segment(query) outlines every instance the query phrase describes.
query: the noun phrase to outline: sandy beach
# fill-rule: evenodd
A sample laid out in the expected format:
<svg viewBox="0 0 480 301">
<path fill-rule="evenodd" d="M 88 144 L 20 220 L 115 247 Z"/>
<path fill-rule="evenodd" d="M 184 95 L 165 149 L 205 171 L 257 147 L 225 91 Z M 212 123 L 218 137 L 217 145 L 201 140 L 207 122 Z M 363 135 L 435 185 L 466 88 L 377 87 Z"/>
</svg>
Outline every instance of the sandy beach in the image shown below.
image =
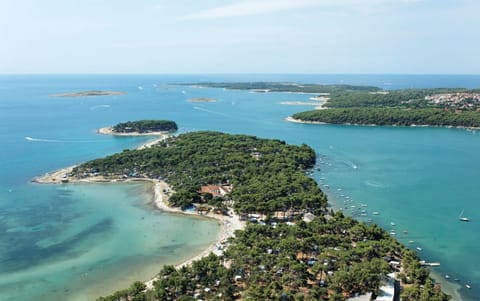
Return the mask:
<svg viewBox="0 0 480 301">
<path fill-rule="evenodd" d="M 154 139 L 153 140 L 141 145 L 136 149 L 142 149 L 150 147 L 155 144 L 169 137 L 168 132 L 160 131 L 162 132 L 156 132 L 140 133 L 136 132 L 128 133 L 120 133 L 114 132 L 112 127 L 105 127 L 97 130 L 98 135 L 99 134 L 105 135 L 120 136 L 158 136 L 158 138 Z"/>
<path fill-rule="evenodd" d="M 289 117 L 285 118 L 286 121 L 295 123 L 310 124 L 328 124 L 324 122 L 309 121 L 305 121 L 293 118 L 294 117 Z"/>
<path fill-rule="evenodd" d="M 176 265 L 177 268 L 187 265 L 208 255 L 212 252 L 217 255 L 222 255 L 222 246 L 229 238 L 234 236 L 234 232 L 245 228 L 246 223 L 240 220 L 239 216 L 234 213 L 233 209 L 230 209 L 228 216 L 216 214 L 210 212 L 206 214 L 199 214 L 194 211 L 184 211 L 179 208 L 170 207 L 168 203 L 168 193 L 174 192 L 169 185 L 163 181 L 147 178 L 123 178 L 115 177 L 109 178 L 102 176 L 91 176 L 83 178 L 75 177 L 71 175 L 72 169 L 78 165 L 73 165 L 53 172 L 47 173 L 32 180 L 33 182 L 43 184 L 89 183 L 117 183 L 138 182 L 140 181 L 153 183 L 153 204 L 156 209 L 173 214 L 178 214 L 190 216 L 198 218 L 208 218 L 217 220 L 220 226 L 220 231 L 217 240 L 199 254 Z M 142 149 L 150 146 L 168 137 L 168 135 L 162 133 L 160 138 L 140 146 L 138 149 Z M 158 279 L 156 276 L 145 283 L 148 289 L 152 289 L 154 281 Z M 102 134 L 109 134 L 105 127 Z"/>
<path fill-rule="evenodd" d="M 136 132 L 126 133 L 121 133 L 115 132 L 113 131 L 113 127 L 105 127 L 97 129 L 97 133 L 100 134 L 104 135 L 123 136 L 168 136 L 168 132 L 164 131 L 154 132 L 140 133 Z"/>
<path fill-rule="evenodd" d="M 202 214 L 201 215 L 194 211 L 183 211 L 179 208 L 170 207 L 168 203 L 168 196 L 166 192 L 172 192 L 171 188 L 166 182 L 157 180 L 151 180 L 154 184 L 154 196 L 153 201 L 156 208 L 162 211 L 175 214 L 179 214 L 197 217 L 208 218 L 214 219 L 218 221 L 220 226 L 220 231 L 217 240 L 199 254 L 176 265 L 176 268 L 189 265 L 194 261 L 198 260 L 212 253 L 220 256 L 223 252 L 220 246 L 228 240 L 228 238 L 233 237 L 236 230 L 241 230 L 245 228 L 246 224 L 245 222 L 240 220 L 239 216 L 235 214 L 233 210 L 229 210 L 229 216 L 221 215 L 212 213 Z M 159 278 L 155 277 L 145 283 L 148 289 L 153 289 L 153 283 Z"/>
<path fill-rule="evenodd" d="M 246 223 L 240 220 L 239 216 L 235 214 L 233 210 L 229 210 L 229 216 L 215 214 L 210 212 L 206 214 L 199 214 L 194 211 L 184 211 L 179 208 L 170 207 L 168 203 L 168 192 L 173 192 L 168 184 L 163 181 L 145 178 L 129 178 L 125 179 L 119 178 L 108 178 L 101 176 L 95 176 L 84 178 L 79 178 L 68 176 L 69 183 L 119 183 L 138 182 L 140 181 L 153 183 L 153 204 L 155 208 L 163 212 L 178 214 L 200 218 L 208 218 L 217 220 L 220 226 L 220 231 L 216 241 L 209 246 L 199 254 L 176 265 L 177 268 L 188 265 L 195 261 L 207 256 L 212 252 L 217 255 L 221 255 L 223 251 L 221 246 L 231 237 L 233 237 L 236 230 L 241 230 L 245 228 Z M 70 166 L 34 179 L 33 182 L 45 184 L 61 184 L 65 180 L 65 176 L 69 174 L 75 166 Z M 158 279 L 156 276 L 145 283 L 148 289 L 152 289 L 154 281 Z"/>
</svg>

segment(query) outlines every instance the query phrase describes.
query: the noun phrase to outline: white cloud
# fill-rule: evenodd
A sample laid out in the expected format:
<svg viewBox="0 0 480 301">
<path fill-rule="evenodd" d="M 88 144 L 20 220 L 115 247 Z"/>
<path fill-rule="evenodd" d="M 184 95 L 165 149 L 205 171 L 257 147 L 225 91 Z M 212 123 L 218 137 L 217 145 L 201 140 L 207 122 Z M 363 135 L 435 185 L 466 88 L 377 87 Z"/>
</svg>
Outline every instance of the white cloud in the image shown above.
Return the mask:
<svg viewBox="0 0 480 301">
<path fill-rule="evenodd" d="M 322 7 L 354 8 L 363 10 L 371 8 L 378 8 L 386 5 L 405 4 L 418 2 L 423 0 L 242 0 L 226 5 L 219 6 L 195 12 L 181 18 L 185 20 L 191 20 L 214 19 L 234 17 L 249 16 L 274 13 L 276 12 L 317 6 Z"/>
<path fill-rule="evenodd" d="M 184 17 L 184 19 L 211 19 L 232 17 L 256 15 L 261 14 L 266 14 L 279 11 L 293 9 L 314 5 L 319 1 L 311 0 L 246 0 L 222 6 L 215 7 L 190 14 Z"/>
</svg>

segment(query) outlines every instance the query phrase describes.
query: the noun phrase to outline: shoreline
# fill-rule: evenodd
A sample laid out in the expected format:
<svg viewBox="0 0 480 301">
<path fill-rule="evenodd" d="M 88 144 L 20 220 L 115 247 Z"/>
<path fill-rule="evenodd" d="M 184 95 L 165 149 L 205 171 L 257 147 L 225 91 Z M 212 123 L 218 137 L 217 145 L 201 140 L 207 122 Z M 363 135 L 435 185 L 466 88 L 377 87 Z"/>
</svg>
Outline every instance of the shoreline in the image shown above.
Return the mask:
<svg viewBox="0 0 480 301">
<path fill-rule="evenodd" d="M 70 177 L 68 176 L 77 165 L 73 165 L 34 178 L 32 182 L 40 184 L 71 184 L 120 183 L 144 182 L 153 184 L 152 198 L 152 202 L 154 209 L 171 214 L 175 214 L 198 218 L 204 218 L 213 219 L 217 221 L 220 227 L 219 233 L 216 240 L 200 253 L 179 263 L 175 264 L 176 269 L 189 265 L 193 262 L 207 256 L 212 253 L 218 256 L 223 253 L 221 247 L 230 237 L 234 237 L 236 230 L 243 230 L 246 225 L 232 209 L 229 210 L 229 216 L 215 214 L 210 212 L 206 214 L 199 214 L 194 211 L 184 211 L 179 208 L 170 207 L 168 203 L 168 196 L 166 191 L 172 191 L 171 187 L 164 181 L 148 178 L 129 178 L 125 179 L 117 177 L 109 178 L 102 176 L 92 176 L 84 178 Z M 159 138 L 141 145 L 136 149 L 142 149 L 150 147 L 154 144 L 169 137 L 163 132 Z M 153 283 L 158 279 L 158 275 L 154 275 L 150 280 L 144 282 L 148 290 L 153 288 Z M 144 136 L 150 136 L 155 134 L 150 133 L 147 135 L 138 134 Z"/>
<path fill-rule="evenodd" d="M 469 130 L 480 130 L 480 127 L 455 126 L 451 126 L 429 125 L 420 125 L 416 124 L 408 125 L 386 125 L 370 124 L 366 124 L 338 123 L 331 123 L 316 121 L 308 121 L 294 118 L 290 116 L 283 119 L 286 121 L 296 123 L 305 124 L 309 124 L 332 125 L 339 125 L 358 126 L 362 126 L 371 127 L 375 126 L 392 127 L 404 127 L 411 128 L 409 127 L 416 128 L 414 127 L 425 128 L 429 127 L 432 128 L 445 128 Z"/>
<path fill-rule="evenodd" d="M 42 184 L 84 184 L 107 183 L 122 183 L 143 182 L 153 184 L 152 199 L 151 203 L 154 209 L 165 213 L 181 215 L 196 218 L 204 218 L 216 220 L 220 228 L 219 233 L 216 240 L 200 253 L 179 263 L 174 264 L 176 269 L 190 265 L 194 262 L 213 253 L 218 256 L 224 252 L 220 248 L 230 237 L 234 237 L 236 230 L 243 230 L 247 224 L 240 220 L 239 216 L 233 212 L 233 208 L 229 210 L 229 216 L 215 214 L 210 212 L 206 214 L 199 214 L 194 211 L 184 211 L 179 208 L 169 206 L 168 201 L 168 196 L 164 191 L 172 191 L 169 185 L 164 181 L 147 178 L 132 178 L 126 179 L 116 178 L 108 179 L 102 176 L 98 176 L 71 180 L 67 183 L 61 183 L 63 175 L 70 173 L 73 168 L 78 165 L 74 165 L 56 171 L 34 179 L 32 182 Z M 149 280 L 144 282 L 148 290 L 153 288 L 153 284 L 159 277 L 156 275 Z"/>
<path fill-rule="evenodd" d="M 175 265 L 175 269 L 190 265 L 195 261 L 207 256 L 211 253 L 213 253 L 218 256 L 224 252 L 219 247 L 226 242 L 230 238 L 235 236 L 235 231 L 244 229 L 246 225 L 245 221 L 241 221 L 238 215 L 234 213 L 233 209 L 229 209 L 229 216 L 215 214 L 210 212 L 206 214 L 199 214 L 194 211 L 184 211 L 179 208 L 172 207 L 167 203 L 168 196 L 164 191 L 172 191 L 167 183 L 163 181 L 150 179 L 150 182 L 154 184 L 153 191 L 153 204 L 157 210 L 158 210 L 172 214 L 176 214 L 198 218 L 204 218 L 213 219 L 217 221 L 220 227 L 220 230 L 216 240 L 199 254 L 192 257 Z M 152 289 L 155 281 L 159 279 L 157 275 L 151 279 L 145 282 L 148 290 Z"/>
<path fill-rule="evenodd" d="M 429 277 L 433 279 L 435 283 L 440 284 L 442 291 L 446 293 L 452 297 L 451 301 L 465 301 L 460 292 L 463 287 L 461 284 L 445 278 L 441 273 L 433 268 L 427 268 L 429 272 Z M 331 208 L 335 211 L 342 211 L 345 215 L 353 218 L 358 221 L 362 220 L 357 216 L 353 216 L 348 210 L 344 210 L 341 200 L 335 198 L 334 194 L 328 194 L 329 208 Z M 407 248 L 411 249 L 407 243 L 402 243 L 398 238 L 394 238 Z M 380 227 L 385 230 L 387 228 Z"/>
<path fill-rule="evenodd" d="M 148 179 L 138 178 L 123 179 L 121 178 L 106 178 L 102 176 L 92 176 L 85 178 L 70 177 L 68 176 L 76 166 L 80 165 L 78 164 L 73 165 L 46 173 L 40 176 L 35 177 L 30 181 L 39 184 L 56 184 L 79 183 L 96 183 L 117 182 L 144 181 L 148 181 Z M 148 148 L 169 137 L 169 135 L 164 132 L 160 132 L 148 133 L 148 135 L 140 133 L 130 133 L 126 135 L 122 133 L 114 133 L 111 127 L 106 127 L 96 130 L 98 134 L 118 136 L 161 136 L 145 143 L 135 148 L 138 150 Z"/>
<path fill-rule="evenodd" d="M 98 129 L 95 131 L 99 134 L 105 135 L 120 136 L 168 136 L 168 132 L 166 131 L 151 132 L 141 133 L 137 132 L 121 133 L 115 132 L 113 131 L 113 127 L 103 127 Z"/>
<path fill-rule="evenodd" d="M 430 276 L 435 282 L 440 284 L 443 291 L 448 294 L 452 297 L 451 301 L 462 301 L 464 300 L 461 295 L 459 291 L 462 287 L 462 285 L 446 279 L 437 271 L 433 269 L 429 269 L 430 275 Z"/>
<path fill-rule="evenodd" d="M 151 141 L 149 141 L 135 148 L 139 150 L 153 146 L 155 144 L 168 138 L 169 136 L 168 132 L 163 131 L 157 132 L 140 133 L 136 132 L 128 133 L 117 133 L 113 131 L 113 127 L 104 127 L 96 130 L 97 134 L 123 137 L 142 136 L 159 136 L 159 137 Z"/>
</svg>

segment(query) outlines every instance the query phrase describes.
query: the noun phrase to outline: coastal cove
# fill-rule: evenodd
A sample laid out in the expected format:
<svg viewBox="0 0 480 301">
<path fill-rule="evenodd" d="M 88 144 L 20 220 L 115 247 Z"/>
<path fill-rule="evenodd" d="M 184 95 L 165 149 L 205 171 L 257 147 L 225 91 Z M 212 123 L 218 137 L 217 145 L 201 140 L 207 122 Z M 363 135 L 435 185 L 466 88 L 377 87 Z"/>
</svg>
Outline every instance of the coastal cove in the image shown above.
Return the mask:
<svg viewBox="0 0 480 301">
<path fill-rule="evenodd" d="M 29 224 L 20 217 L 39 209 L 61 194 L 67 200 L 73 200 L 94 185 L 72 184 L 75 193 L 63 193 L 59 186 L 24 184 L 32 177 L 53 170 L 137 146 L 147 141 L 148 137 L 113 137 L 96 135 L 93 128 L 110 125 L 120 121 L 147 118 L 169 118 L 178 122 L 181 132 L 203 129 L 252 134 L 263 137 L 279 138 L 295 144 L 307 143 L 314 147 L 318 155 L 318 169 L 313 169 L 313 176 L 337 206 L 341 207 L 347 196 L 358 204 L 366 203 L 369 212 L 378 211 L 379 215 L 371 218 L 388 230 L 392 221 L 396 223 L 398 238 L 407 245 L 409 240 L 417 242 L 411 248 L 422 247 L 421 256 L 430 261 L 440 261 L 439 273 L 442 281 L 447 273 L 451 279 L 458 278 L 464 300 L 475 300 L 479 283 L 469 263 L 474 262 L 478 245 L 467 237 L 475 237 L 478 208 L 474 198 L 478 192 L 474 181 L 479 163 L 475 158 L 474 150 L 479 148 L 477 136 L 461 129 L 352 127 L 328 125 L 320 126 L 287 123 L 282 119 L 308 107 L 278 105 L 283 100 L 307 101 L 311 95 L 295 96 L 278 93 L 254 93 L 216 89 L 167 86 L 172 82 L 194 82 L 202 80 L 195 77 L 128 76 L 96 77 L 85 77 L 86 82 L 80 84 L 73 78 L 30 77 L 10 79 L 1 91 L 3 130 L 1 139 L 13 147 L 1 150 L 2 157 L 10 159 L 3 164 L 0 200 L 2 230 L 16 229 L 20 226 L 35 227 L 35 223 Z M 336 82 L 341 79 L 353 84 L 364 83 L 376 85 L 386 82 L 406 86 L 414 85 L 435 86 L 444 84 L 478 86 L 479 79 L 406 76 L 395 76 L 384 78 L 372 76 L 336 76 L 265 77 L 269 80 L 323 81 Z M 103 98 L 87 98 L 75 103 L 69 103 L 46 96 L 62 91 L 86 90 L 90 89 L 128 91 L 126 95 Z M 32 120 L 40 125 L 34 129 L 22 117 L 18 123 L 13 120 L 33 107 L 37 110 Z M 185 100 L 194 97 L 211 97 L 220 100 L 215 103 L 189 103 Z M 469 225 L 457 223 L 457 217 L 463 208 L 473 221 Z M 211 80 L 229 80 L 229 77 L 211 76 Z M 472 290 L 464 289 L 465 282 L 471 284 Z M 447 190 L 440 191 L 434 187 L 451 187 Z M 40 233 L 50 236 L 45 229 L 39 228 Z M 100 186 L 116 186 L 115 191 L 126 184 Z M 29 87 L 28 81 L 36 84 Z M 136 89 L 141 84 L 144 90 Z M 28 140 L 23 137 L 30 137 L 36 140 Z"/>
<path fill-rule="evenodd" d="M 42 210 L 43 215 L 51 216 L 50 221 L 39 223 L 40 219 L 32 212 L 30 216 L 33 227 L 27 226 L 7 229 L 7 237 L 16 237 L 17 242 L 31 238 L 36 245 L 19 251 L 14 255 L 17 259 L 10 264 L 2 266 L 2 270 L 8 269 L 9 277 L 2 277 L 0 283 L 2 300 L 92 300 L 103 294 L 120 289 L 139 279 L 146 281 L 158 272 L 159 267 L 165 264 L 179 264 L 207 249 L 218 239 L 219 227 L 216 221 L 181 216 L 154 210 L 152 199 L 153 187 L 145 183 L 128 183 L 120 184 L 99 183 L 95 184 L 41 185 L 33 184 L 36 194 L 49 195 L 49 205 L 61 208 L 63 221 L 60 226 L 52 208 Z M 65 230 L 52 233 L 55 228 L 62 226 Z M 32 265 L 33 256 L 25 254 L 36 254 L 34 264 Z"/>
<path fill-rule="evenodd" d="M 178 215 L 194 219 L 205 220 L 213 220 L 217 221 L 220 228 L 217 239 L 200 253 L 196 253 L 183 261 L 166 262 L 158 266 L 174 263 L 177 268 L 190 265 L 193 261 L 198 260 L 212 253 L 219 255 L 221 254 L 220 246 L 225 243 L 229 238 L 233 237 L 236 230 L 241 230 L 245 228 L 245 222 L 240 220 L 239 216 L 232 211 L 230 215 L 217 214 L 210 212 L 204 214 L 200 214 L 193 210 L 183 210 L 173 207 L 168 203 L 168 199 L 173 190 L 165 181 L 148 178 L 124 177 L 107 177 L 99 175 L 95 175 L 86 177 L 77 177 L 72 174 L 80 166 L 77 165 L 65 168 L 34 178 L 32 182 L 42 184 L 54 184 L 66 186 L 74 184 L 87 184 L 92 185 L 100 183 L 119 184 L 147 183 L 144 186 L 149 187 L 148 191 L 152 194 L 152 200 L 147 204 L 165 214 Z M 158 276 L 152 277 L 158 273 L 152 271 L 153 266 L 150 264 L 148 269 L 137 272 L 138 266 L 129 269 L 129 277 L 125 277 L 125 282 L 115 281 L 115 285 L 108 280 L 103 281 L 102 285 L 102 289 L 94 290 L 95 285 L 89 284 L 89 291 L 95 291 L 94 295 L 83 291 L 76 289 L 74 295 L 79 295 L 81 299 L 87 298 L 94 298 L 102 294 L 121 289 L 134 281 L 149 279 L 148 281 L 144 281 L 147 288 L 152 288 L 154 281 L 158 280 Z M 97 130 L 98 134 L 117 136 L 159 136 L 160 138 L 155 139 L 139 146 L 136 149 L 140 151 L 150 147 L 168 138 L 168 132 L 163 131 L 143 133 L 139 132 L 120 133 L 115 130 L 119 125 L 112 127 L 107 127 Z M 208 236 L 209 232 L 206 234 L 202 232 L 200 236 Z M 69 296 L 69 299 L 75 300 L 77 298 Z M 174 122 L 169 122 L 174 124 L 175 128 L 178 128 Z M 88 273 L 83 274 L 86 278 Z"/>
</svg>

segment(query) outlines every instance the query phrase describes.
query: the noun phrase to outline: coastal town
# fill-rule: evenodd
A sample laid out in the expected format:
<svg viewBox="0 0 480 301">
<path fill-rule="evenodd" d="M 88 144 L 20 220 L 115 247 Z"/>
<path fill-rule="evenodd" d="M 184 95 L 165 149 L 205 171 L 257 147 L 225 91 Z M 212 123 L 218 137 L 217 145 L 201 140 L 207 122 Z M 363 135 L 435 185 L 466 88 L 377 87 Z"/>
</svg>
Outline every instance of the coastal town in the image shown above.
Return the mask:
<svg viewBox="0 0 480 301">
<path fill-rule="evenodd" d="M 447 93 L 437 94 L 425 96 L 425 100 L 432 104 L 445 107 L 446 109 L 469 110 L 480 110 L 480 93 L 457 92 L 459 93 Z"/>
</svg>

